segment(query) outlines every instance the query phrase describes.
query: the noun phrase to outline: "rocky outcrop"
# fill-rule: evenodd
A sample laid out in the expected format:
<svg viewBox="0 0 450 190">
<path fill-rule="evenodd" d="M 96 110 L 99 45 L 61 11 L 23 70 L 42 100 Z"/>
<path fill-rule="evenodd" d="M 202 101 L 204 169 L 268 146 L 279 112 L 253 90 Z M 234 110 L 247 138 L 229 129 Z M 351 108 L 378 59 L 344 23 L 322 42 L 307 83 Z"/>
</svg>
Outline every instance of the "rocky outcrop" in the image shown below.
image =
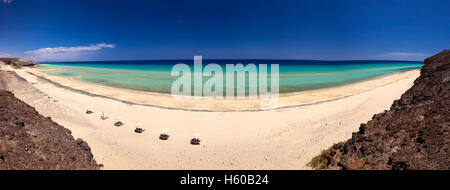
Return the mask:
<svg viewBox="0 0 450 190">
<path fill-rule="evenodd" d="M 71 136 L 71 131 L 59 125 L 51 120 L 51 118 L 42 116 L 33 108 L 15 97 L 11 92 L 0 90 L 0 170 L 11 169 L 43 169 L 47 170 L 62 169 L 99 169 L 87 143 L 81 139 L 76 140 Z"/>
<path fill-rule="evenodd" d="M 425 64 L 422 68 L 420 77 L 415 80 L 413 87 L 403 94 L 399 100 L 396 100 L 388 111 L 374 115 L 371 121 L 365 124 L 361 124 L 358 132 L 353 133 L 352 138 L 344 142 L 336 144 L 324 155 L 329 169 L 380 169 L 384 170 L 397 169 L 450 169 L 450 50 L 445 50 L 438 54 L 425 60 Z"/>
<path fill-rule="evenodd" d="M 10 65 L 16 68 L 31 66 L 32 66 L 36 65 L 31 60 L 27 60 L 19 58 L 0 58 L 0 62 L 2 62 L 7 65 Z"/>
</svg>

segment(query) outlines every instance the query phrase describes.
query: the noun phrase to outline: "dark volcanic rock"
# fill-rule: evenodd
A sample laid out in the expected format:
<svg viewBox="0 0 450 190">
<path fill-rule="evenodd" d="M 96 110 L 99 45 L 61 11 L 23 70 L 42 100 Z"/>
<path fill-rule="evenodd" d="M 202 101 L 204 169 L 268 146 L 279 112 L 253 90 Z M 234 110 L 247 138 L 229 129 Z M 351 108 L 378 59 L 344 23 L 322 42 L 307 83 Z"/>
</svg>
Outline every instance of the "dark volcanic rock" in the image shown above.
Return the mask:
<svg viewBox="0 0 450 190">
<path fill-rule="evenodd" d="M 15 97 L 11 92 L 0 90 L 0 170 L 9 169 L 99 169 L 86 142 L 80 139 L 75 141 L 71 134 L 71 131 L 61 126 L 54 122 L 49 118 L 41 115 L 33 108 Z"/>
<path fill-rule="evenodd" d="M 0 58 L 0 62 L 3 62 L 5 64 L 10 65 L 16 68 L 19 68 L 23 66 L 32 66 L 36 65 L 30 60 L 28 60 L 17 58 Z"/>
<path fill-rule="evenodd" d="M 413 87 L 403 94 L 399 100 L 395 100 L 389 111 L 374 115 L 373 119 L 366 124 L 361 124 L 359 132 L 353 133 L 352 138 L 345 142 L 335 144 L 325 156 L 328 160 L 328 167 L 334 168 L 339 165 L 344 169 L 350 169 L 355 166 L 359 169 L 397 169 L 401 170 L 406 169 L 450 169 L 450 72 L 450 50 L 445 50 L 438 54 L 425 60 L 425 64 L 421 70 L 421 76 L 415 80 Z M 364 165 L 360 160 L 364 160 Z"/>
<path fill-rule="evenodd" d="M 76 141 L 77 145 L 78 145 L 84 149 L 84 150 L 89 151 L 91 150 L 88 144 L 87 143 L 87 142 L 80 138 L 79 137 Z"/>
</svg>

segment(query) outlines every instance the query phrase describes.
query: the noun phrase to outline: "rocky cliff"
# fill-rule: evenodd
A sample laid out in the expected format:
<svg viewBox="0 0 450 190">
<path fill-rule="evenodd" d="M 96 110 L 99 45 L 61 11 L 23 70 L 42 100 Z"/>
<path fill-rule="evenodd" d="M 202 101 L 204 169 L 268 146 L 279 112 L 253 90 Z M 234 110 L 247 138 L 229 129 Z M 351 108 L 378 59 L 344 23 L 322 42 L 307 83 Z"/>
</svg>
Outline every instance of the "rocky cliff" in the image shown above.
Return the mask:
<svg viewBox="0 0 450 190">
<path fill-rule="evenodd" d="M 399 100 L 396 100 L 388 111 L 374 115 L 371 121 L 365 124 L 361 124 L 358 132 L 353 133 L 352 138 L 344 142 L 336 144 L 328 151 L 324 153 L 322 157 L 329 169 L 380 169 L 384 170 L 397 169 L 450 169 L 450 50 L 445 50 L 440 53 L 425 60 L 425 64 L 422 68 L 420 77 L 415 80 L 413 87 L 403 94 Z"/>
<path fill-rule="evenodd" d="M 42 116 L 33 108 L 15 97 L 11 92 L 0 90 L 0 170 L 13 169 L 100 169 L 95 161 L 87 143 L 80 139 L 76 140 L 71 136 L 71 131 L 61 126 L 54 122 L 50 118 Z"/>
<path fill-rule="evenodd" d="M 19 58 L 0 58 L 0 62 L 2 62 L 7 65 L 10 65 L 16 68 L 19 68 L 23 66 L 32 66 L 36 65 L 30 60 L 27 60 Z"/>
</svg>

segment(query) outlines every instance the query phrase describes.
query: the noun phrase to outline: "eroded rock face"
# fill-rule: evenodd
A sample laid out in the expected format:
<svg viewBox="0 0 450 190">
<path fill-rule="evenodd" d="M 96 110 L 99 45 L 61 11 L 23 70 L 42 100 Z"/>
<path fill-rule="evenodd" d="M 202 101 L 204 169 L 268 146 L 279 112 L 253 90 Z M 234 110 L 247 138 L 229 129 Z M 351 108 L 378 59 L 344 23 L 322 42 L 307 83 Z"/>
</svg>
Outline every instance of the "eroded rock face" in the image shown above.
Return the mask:
<svg viewBox="0 0 450 190">
<path fill-rule="evenodd" d="M 80 139 L 77 141 L 71 136 L 71 131 L 59 125 L 51 120 L 51 118 L 40 115 L 35 109 L 16 98 L 11 92 L 0 90 L 0 169 L 72 169 L 100 169 L 95 161 L 87 143 Z"/>
<path fill-rule="evenodd" d="M 392 169 L 450 169 L 450 50 L 445 50 L 440 53 L 425 60 L 425 64 L 422 68 L 420 77 L 416 79 L 412 88 L 402 95 L 400 99 L 395 101 L 388 111 L 374 115 L 371 121 L 366 124 L 361 124 L 359 131 L 353 134 L 351 139 L 334 145 L 326 155 L 329 167 L 342 166 L 354 165 L 355 161 L 364 160 L 365 162 L 360 169 L 381 169 L 385 170 Z"/>
<path fill-rule="evenodd" d="M 31 60 L 27 60 L 19 58 L 0 58 L 0 62 L 2 62 L 7 65 L 10 65 L 16 68 L 31 66 L 32 66 L 36 65 Z"/>
</svg>

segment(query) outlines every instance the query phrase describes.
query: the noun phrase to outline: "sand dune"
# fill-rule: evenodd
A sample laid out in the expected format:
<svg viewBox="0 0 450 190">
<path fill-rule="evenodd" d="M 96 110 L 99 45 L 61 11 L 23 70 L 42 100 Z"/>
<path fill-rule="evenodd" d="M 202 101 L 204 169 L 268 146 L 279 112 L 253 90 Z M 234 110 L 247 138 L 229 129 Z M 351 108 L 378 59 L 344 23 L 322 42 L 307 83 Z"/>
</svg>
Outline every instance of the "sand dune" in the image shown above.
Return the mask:
<svg viewBox="0 0 450 190">
<path fill-rule="evenodd" d="M 104 164 L 104 169 L 310 169 L 305 165 L 311 158 L 334 143 L 348 139 L 353 131 L 357 130 L 360 123 L 366 122 L 375 114 L 389 108 L 393 101 L 412 86 L 414 79 L 420 75 L 418 70 L 395 74 L 360 83 L 340 87 L 282 95 L 280 99 L 280 109 L 265 111 L 258 111 L 259 100 L 231 100 L 227 101 L 196 99 L 189 101 L 178 99 L 165 95 L 102 87 L 44 74 L 36 68 L 13 69 L 2 65 L 3 70 L 13 70 L 17 76 L 11 75 L 7 87 L 13 90 L 16 96 L 35 108 L 43 115 L 52 117 L 53 120 L 71 130 L 75 138 L 82 138 L 88 142 L 98 163 Z M 196 147 L 188 143 L 195 132 L 201 140 L 201 144 Z M 166 142 L 158 138 L 163 129 L 168 129 L 171 136 Z M 134 132 L 136 122 L 142 122 L 146 131 L 140 134 Z M 113 125 L 118 116 L 125 125 L 118 127 Z M 102 111 L 111 116 L 106 120 L 100 120 Z M 85 113 L 87 108 L 92 109 L 95 113 L 89 115 Z M 169 107 L 175 109 L 165 109 L 159 107 Z M 235 110 L 229 113 L 223 111 Z"/>
</svg>

